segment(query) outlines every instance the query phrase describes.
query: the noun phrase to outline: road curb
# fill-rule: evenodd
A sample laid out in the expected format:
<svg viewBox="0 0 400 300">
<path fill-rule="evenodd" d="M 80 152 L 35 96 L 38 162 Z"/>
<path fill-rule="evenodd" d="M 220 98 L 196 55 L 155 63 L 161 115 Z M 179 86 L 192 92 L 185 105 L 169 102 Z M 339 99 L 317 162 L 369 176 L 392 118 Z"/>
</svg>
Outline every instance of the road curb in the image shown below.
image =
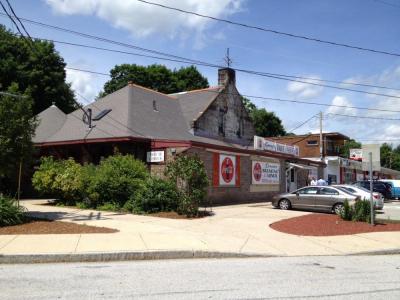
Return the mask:
<svg viewBox="0 0 400 300">
<path fill-rule="evenodd" d="M 367 251 L 354 253 L 348 254 L 348 256 L 369 255 L 396 255 L 400 254 L 400 248 L 395 248 L 391 249 L 383 250 Z"/>
<path fill-rule="evenodd" d="M 154 250 L 156 251 L 132 252 L 109 252 L 81 253 L 47 254 L 38 254 L 32 255 L 30 254 L 0 255 L 0 264 L 24 264 L 47 263 L 81 262 L 97 262 L 118 261 L 141 260 L 152 260 L 175 259 L 185 259 L 208 258 L 233 258 L 266 257 L 272 257 L 275 255 L 266 255 L 247 253 L 221 252 L 215 251 L 198 251 L 184 250 L 170 251 Z"/>
</svg>

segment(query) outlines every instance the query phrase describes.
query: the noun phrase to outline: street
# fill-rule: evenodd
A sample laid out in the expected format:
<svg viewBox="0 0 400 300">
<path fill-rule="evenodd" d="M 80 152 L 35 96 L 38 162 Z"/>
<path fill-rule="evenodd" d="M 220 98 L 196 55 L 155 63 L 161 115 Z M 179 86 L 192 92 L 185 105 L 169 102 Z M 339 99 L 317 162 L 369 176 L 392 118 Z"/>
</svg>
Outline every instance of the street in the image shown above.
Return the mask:
<svg viewBox="0 0 400 300">
<path fill-rule="evenodd" d="M 335 299 L 400 299 L 400 255 L 386 256 L 333 256 L 259 258 L 247 259 L 210 259 L 143 261 L 98 263 L 49 264 L 27 265 L 0 265 L 0 299 L 7 299 L 299 299 L 312 298 Z"/>
</svg>

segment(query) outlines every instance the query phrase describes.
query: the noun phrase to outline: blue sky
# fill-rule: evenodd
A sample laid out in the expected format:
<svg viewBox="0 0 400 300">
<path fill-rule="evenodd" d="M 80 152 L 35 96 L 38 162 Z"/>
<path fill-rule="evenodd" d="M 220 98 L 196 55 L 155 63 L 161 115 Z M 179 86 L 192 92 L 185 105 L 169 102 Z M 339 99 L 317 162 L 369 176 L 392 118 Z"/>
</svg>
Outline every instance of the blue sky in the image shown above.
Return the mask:
<svg viewBox="0 0 400 300">
<path fill-rule="evenodd" d="M 65 0 L 28 1 L 10 0 L 17 14 L 22 17 L 164 52 L 221 65 L 225 51 L 229 46 L 234 67 L 245 69 L 342 81 L 357 81 L 365 83 L 388 86 L 400 89 L 400 57 L 365 52 L 296 39 L 233 26 L 171 11 L 141 3 L 135 0 Z M 303 0 L 253 0 L 198 0 L 153 0 L 160 3 L 219 17 L 287 32 L 392 52 L 400 53 L 400 2 L 396 0 L 386 0 L 399 6 L 391 6 L 375 0 Z M 400 111 L 400 99 L 373 96 L 283 81 L 238 73 L 237 84 L 239 91 L 243 94 L 375 108 L 381 108 Z M 116 64 L 133 63 L 142 65 L 161 63 L 171 68 L 185 66 L 182 64 L 61 45 L 55 45 L 70 67 L 88 69 L 106 73 Z M 341 132 L 357 139 L 372 139 L 385 140 L 400 139 L 400 121 L 373 120 L 328 116 L 324 123 L 324 130 Z M 319 112 L 394 118 L 400 118 L 400 113 L 389 113 L 285 103 L 281 102 L 254 100 L 256 105 L 275 112 L 284 122 L 285 127 L 289 130 Z M 107 77 L 68 71 L 68 80 L 72 82 L 73 88 L 91 100 L 101 89 Z M 32 36 L 93 45 L 128 51 L 132 50 L 63 33 L 29 24 L 25 24 Z M 211 85 L 216 85 L 217 73 L 215 69 L 199 67 L 200 71 L 208 78 Z M 315 119 L 294 132 L 298 134 L 317 130 L 318 123 Z M 400 96 L 400 91 L 367 89 L 368 91 L 379 92 Z M 10 21 L 2 17 L 0 22 L 14 30 Z"/>
</svg>

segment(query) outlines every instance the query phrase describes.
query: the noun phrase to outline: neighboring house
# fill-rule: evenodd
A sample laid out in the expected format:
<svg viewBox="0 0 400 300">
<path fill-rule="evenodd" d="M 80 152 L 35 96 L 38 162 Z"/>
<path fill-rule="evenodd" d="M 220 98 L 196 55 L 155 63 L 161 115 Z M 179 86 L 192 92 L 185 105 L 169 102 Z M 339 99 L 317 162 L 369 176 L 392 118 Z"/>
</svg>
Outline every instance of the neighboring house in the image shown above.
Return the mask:
<svg viewBox="0 0 400 300">
<path fill-rule="evenodd" d="M 368 172 L 362 170 L 362 162 L 360 161 L 352 160 L 341 156 L 341 151 L 346 142 L 350 140 L 350 138 L 338 132 L 322 132 L 322 161 L 326 163 L 327 166 L 324 170 L 323 177 L 327 182 L 332 184 L 336 183 L 340 184 L 349 183 L 359 180 L 364 180 L 369 178 Z M 320 138 L 320 134 L 306 134 L 304 135 L 299 135 L 280 137 L 274 137 L 268 138 L 275 141 L 291 145 L 295 145 L 299 147 L 300 153 L 300 157 L 316 161 L 321 161 Z M 381 172 L 374 172 L 373 178 L 377 179 L 382 178 L 400 178 L 400 172 L 398 171 L 386 168 L 381 168 Z M 317 171 L 315 168 L 310 170 L 310 175 L 308 176 L 318 178 Z"/>
<path fill-rule="evenodd" d="M 216 203 L 228 203 L 269 200 L 272 194 L 287 190 L 287 170 L 295 165 L 306 168 L 312 165 L 316 168 L 325 166 L 320 162 L 315 162 L 288 154 L 253 149 L 254 127 L 237 91 L 234 70 L 227 68 L 218 70 L 218 86 L 204 89 L 167 95 L 130 83 L 125 87 L 67 115 L 53 105 L 38 115 L 40 123 L 36 131 L 34 142 L 41 156 L 50 155 L 60 158 L 72 157 L 81 163 L 88 162 L 98 163 L 101 158 L 117 153 L 131 154 L 147 163 L 151 173 L 163 176 L 165 164 L 181 153 L 197 154 L 204 162 L 211 184 L 207 194 Z"/>
</svg>

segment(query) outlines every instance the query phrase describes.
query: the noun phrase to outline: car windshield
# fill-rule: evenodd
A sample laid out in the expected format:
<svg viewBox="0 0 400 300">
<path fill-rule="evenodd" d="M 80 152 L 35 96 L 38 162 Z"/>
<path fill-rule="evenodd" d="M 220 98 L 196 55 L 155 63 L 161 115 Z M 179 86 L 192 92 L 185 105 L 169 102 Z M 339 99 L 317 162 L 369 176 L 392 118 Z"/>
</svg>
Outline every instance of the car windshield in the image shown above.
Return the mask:
<svg viewBox="0 0 400 300">
<path fill-rule="evenodd" d="M 349 189 L 349 188 L 341 186 L 335 186 L 336 188 L 345 193 L 353 196 L 354 192 L 351 192 Z"/>
<path fill-rule="evenodd" d="M 356 187 L 359 189 L 365 192 L 369 192 L 367 193 L 371 192 L 367 189 L 363 187 Z"/>
</svg>

